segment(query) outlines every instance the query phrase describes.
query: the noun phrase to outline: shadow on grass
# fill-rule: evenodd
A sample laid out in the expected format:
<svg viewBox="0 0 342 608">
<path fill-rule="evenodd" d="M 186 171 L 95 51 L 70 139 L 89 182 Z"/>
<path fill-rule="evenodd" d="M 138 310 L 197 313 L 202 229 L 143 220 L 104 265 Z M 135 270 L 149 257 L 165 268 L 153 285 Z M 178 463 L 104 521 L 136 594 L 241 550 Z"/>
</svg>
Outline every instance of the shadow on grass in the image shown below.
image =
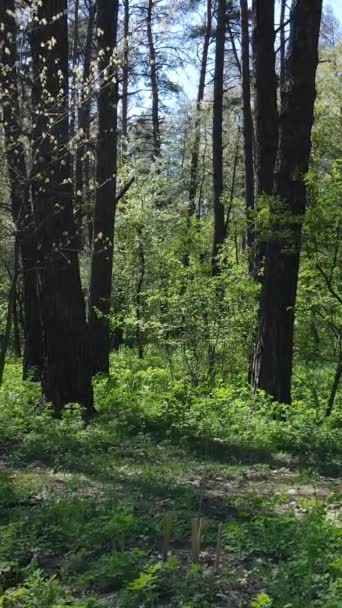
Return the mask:
<svg viewBox="0 0 342 608">
<path fill-rule="evenodd" d="M 339 478 L 342 472 L 342 465 L 341 460 L 336 457 L 336 461 L 332 458 L 331 454 L 327 455 L 320 450 L 315 451 L 313 450 L 307 454 L 301 453 L 295 450 L 286 452 L 278 451 L 274 448 L 263 448 L 251 445 L 239 445 L 239 444 L 197 437 L 189 437 L 183 441 L 183 446 L 193 453 L 198 457 L 204 458 L 210 461 L 226 464 L 244 464 L 248 465 L 263 464 L 267 464 L 273 468 L 287 467 L 291 469 L 299 469 L 301 470 L 314 467 L 321 475 Z"/>
</svg>

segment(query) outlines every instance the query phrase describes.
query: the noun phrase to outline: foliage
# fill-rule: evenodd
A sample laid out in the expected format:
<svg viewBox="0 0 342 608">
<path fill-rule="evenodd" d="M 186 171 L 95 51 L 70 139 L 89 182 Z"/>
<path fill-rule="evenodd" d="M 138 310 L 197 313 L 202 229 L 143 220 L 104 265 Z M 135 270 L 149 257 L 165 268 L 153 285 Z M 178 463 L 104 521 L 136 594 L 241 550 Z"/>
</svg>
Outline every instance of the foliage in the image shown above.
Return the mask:
<svg viewBox="0 0 342 608">
<path fill-rule="evenodd" d="M 37 402 L 37 387 L 33 383 L 21 381 L 17 365 L 8 365 L 6 380 L 0 392 L 0 449 L 5 467 L 0 476 L 1 547 L 0 552 L 2 600 L 4 607 L 98 606 L 97 599 L 105 597 L 109 608 L 114 597 L 121 608 L 168 606 L 202 608 L 213 605 L 251 606 L 336 608 L 338 604 L 341 536 L 331 516 L 339 496 L 320 499 L 320 471 L 336 472 L 341 442 L 339 407 L 325 424 L 317 425 L 315 404 L 298 401 L 285 410 L 262 395 L 252 395 L 243 382 L 212 387 L 193 386 L 173 370 L 173 375 L 161 354 L 153 353 L 142 360 L 125 350 L 112 357 L 112 378 L 98 379 L 95 386 L 99 417 L 91 426 L 84 426 L 77 407 L 70 407 L 61 420 L 53 420 L 47 408 Z M 282 476 L 282 458 L 292 467 L 296 487 L 317 485 L 317 493 L 303 501 L 300 490 L 294 511 L 287 495 L 293 488 L 280 479 L 267 496 L 263 484 L 274 484 L 274 474 Z M 201 508 L 205 522 L 200 565 L 191 565 L 191 519 Z M 171 508 L 175 515 L 171 538 L 171 554 L 166 562 L 160 562 L 160 533 L 163 514 Z M 213 571 L 217 526 L 223 522 L 221 571 L 216 576 Z M 208 489 L 222 485 L 229 488 L 215 498 Z M 244 482 L 250 466 L 256 481 Z M 250 493 L 240 495 L 246 482 Z"/>
<path fill-rule="evenodd" d="M 341 42 L 323 46 L 317 81 L 318 90 L 311 168 L 306 178 L 308 205 L 305 219 L 296 312 L 292 405 L 277 404 L 261 391 L 253 393 L 247 379 L 254 342 L 260 284 L 249 275 L 248 262 L 239 79 L 231 47 L 226 52 L 227 81 L 223 119 L 224 209 L 228 237 L 220 254 L 220 274 L 211 276 L 212 210 L 212 87 L 210 79 L 214 32 L 210 32 L 209 59 L 205 97 L 200 109 L 181 96 L 178 71 L 188 56 L 196 63 L 198 34 L 203 35 L 203 1 L 154 2 L 153 22 L 160 103 L 161 156 L 152 159 L 149 104 L 151 58 L 147 43 L 145 7 L 130 1 L 129 54 L 129 116 L 127 138 L 119 138 L 118 187 L 129 186 L 116 208 L 112 305 L 108 317 L 113 347 L 109 376 L 93 378 L 97 417 L 86 425 L 78 404 L 68 404 L 60 418 L 53 418 L 51 405 L 42 400 L 38 383 L 22 381 L 20 363 L 14 359 L 14 335 L 0 392 L 0 608 L 227 608 L 340 608 L 341 584 L 340 472 L 342 444 L 342 396 L 334 382 L 342 362 L 341 260 L 342 136 Z M 65 149 L 74 154 L 73 170 L 82 172 L 81 187 L 74 197 L 82 204 L 82 242 L 78 243 L 83 287 L 87 291 L 92 243 L 88 224 L 96 190 L 95 168 L 97 115 L 94 100 L 102 78 L 90 43 L 89 78 L 82 79 L 90 2 L 74 2 L 68 16 L 76 43 L 69 77 L 73 135 L 58 152 L 58 162 L 64 163 Z M 29 10 L 18 0 L 18 68 L 21 140 L 28 165 L 34 157 L 31 59 L 29 47 Z M 6 169 L 1 168 L 0 349 L 12 268 L 14 227 L 8 203 L 10 191 Z M 290 241 L 284 229 L 293 218 L 281 201 L 261 195 L 257 212 L 247 219 L 256 221 L 261 241 L 279 235 L 270 224 L 270 210 L 284 241 Z M 200 135 L 195 213 L 189 213 L 189 187 L 196 134 Z M 191 543 L 192 519 L 202 517 L 200 563 L 193 563 Z M 161 531 L 166 513 L 173 516 L 169 552 L 162 562 Z M 23 274 L 20 270 L 16 308 L 18 337 L 23 337 Z M 80 120 L 78 98 L 89 102 L 89 134 L 77 127 Z M 123 81 L 122 32 L 112 60 L 120 71 L 120 94 Z M 47 116 L 47 131 L 41 139 L 53 142 L 51 116 Z M 5 159 L 4 136 L 0 136 L 0 153 Z M 31 182 L 30 173 L 16 177 L 23 182 Z M 229 43 L 235 38 L 236 13 Z M 78 28 L 75 23 L 77 4 L 80 12 Z"/>
</svg>

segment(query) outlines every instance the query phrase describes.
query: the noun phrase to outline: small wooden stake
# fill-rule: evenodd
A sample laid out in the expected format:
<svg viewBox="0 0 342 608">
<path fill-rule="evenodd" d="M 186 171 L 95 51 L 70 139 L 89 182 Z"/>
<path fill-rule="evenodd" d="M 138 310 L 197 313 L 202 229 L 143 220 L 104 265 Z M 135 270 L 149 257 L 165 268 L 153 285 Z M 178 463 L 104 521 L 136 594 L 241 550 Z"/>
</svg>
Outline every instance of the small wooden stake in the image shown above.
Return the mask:
<svg viewBox="0 0 342 608">
<path fill-rule="evenodd" d="M 214 573 L 217 574 L 219 573 L 220 559 L 221 557 L 222 539 L 223 524 L 221 522 L 218 527 L 217 542 L 217 546 L 215 564 Z"/>
<path fill-rule="evenodd" d="M 200 559 L 201 544 L 202 524 L 202 518 L 193 518 L 192 523 L 192 547 L 193 563 L 199 563 Z"/>
<path fill-rule="evenodd" d="M 161 553 L 163 561 L 167 561 L 169 547 L 171 538 L 171 534 L 173 525 L 173 512 L 167 512 L 164 516 L 162 523 L 162 538 Z"/>
</svg>

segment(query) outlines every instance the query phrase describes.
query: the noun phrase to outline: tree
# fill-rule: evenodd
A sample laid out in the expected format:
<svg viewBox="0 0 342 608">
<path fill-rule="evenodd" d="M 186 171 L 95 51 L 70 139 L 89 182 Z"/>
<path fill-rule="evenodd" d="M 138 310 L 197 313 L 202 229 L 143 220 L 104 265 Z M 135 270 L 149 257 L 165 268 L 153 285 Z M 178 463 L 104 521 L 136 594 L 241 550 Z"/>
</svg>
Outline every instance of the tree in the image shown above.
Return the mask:
<svg viewBox="0 0 342 608">
<path fill-rule="evenodd" d="M 67 4 L 66 0 L 47 0 L 34 5 L 33 20 L 30 35 L 33 70 L 33 101 L 35 109 L 33 128 L 33 162 L 31 179 L 38 254 L 38 273 L 40 306 L 43 330 L 43 358 L 42 389 L 44 398 L 53 404 L 55 415 L 59 416 L 66 403 L 79 402 L 83 406 L 85 416 L 90 417 L 94 413 L 88 338 L 77 250 L 77 236 L 74 223 L 72 194 L 70 154 L 68 150 L 69 134 L 68 89 L 68 70 L 69 66 Z"/>
<path fill-rule="evenodd" d="M 241 63 L 242 69 L 241 73 L 242 87 L 243 132 L 244 146 L 245 182 L 245 196 L 246 208 L 247 230 L 247 245 L 249 252 L 249 260 L 250 272 L 254 274 L 252 250 L 254 243 L 254 220 L 253 216 L 254 206 L 254 169 L 253 146 L 254 135 L 253 130 L 253 121 L 251 103 L 250 69 L 249 52 L 249 17 L 248 4 L 247 0 L 240 0 L 241 30 Z"/>
<path fill-rule="evenodd" d="M 123 156 L 126 149 L 126 142 L 128 135 L 128 103 L 129 81 L 129 64 L 130 54 L 129 35 L 130 19 L 129 0 L 124 0 L 124 17 L 123 34 L 124 38 L 123 43 L 122 76 L 121 108 L 121 151 Z"/>
<path fill-rule="evenodd" d="M 38 294 L 36 267 L 37 254 L 32 213 L 30 202 L 29 183 L 26 164 L 22 130 L 20 122 L 20 103 L 18 87 L 17 60 L 17 26 L 15 18 L 15 7 L 14 0 L 0 0 L 0 22 L 2 26 L 0 30 L 2 66 L 0 72 L 1 100 L 3 111 L 3 122 L 12 214 L 21 255 L 24 295 L 24 350 L 23 373 L 25 378 L 40 379 L 42 364 L 42 335 Z"/>
<path fill-rule="evenodd" d="M 92 238 L 92 210 L 88 208 L 91 206 L 89 185 L 90 175 L 90 163 L 88 154 L 90 150 L 91 105 L 92 103 L 92 84 L 91 79 L 92 75 L 91 66 L 94 27 L 96 10 L 96 4 L 90 4 L 89 9 L 84 50 L 83 70 L 80 84 L 79 85 L 79 102 L 76 106 L 75 111 L 77 111 L 77 141 L 75 165 L 74 188 L 78 227 L 81 232 L 84 228 L 84 219 L 87 219 L 88 235 L 89 244 L 91 244 Z"/>
<path fill-rule="evenodd" d="M 275 59 L 274 42 L 275 38 L 274 25 L 274 0 L 253 0 L 253 44 L 255 91 L 255 117 L 256 139 L 256 167 L 257 195 L 272 195 L 273 189 L 273 174 L 277 151 L 278 137 L 277 86 L 275 66 Z"/>
<path fill-rule="evenodd" d="M 98 51 L 98 68 L 100 75 L 100 88 L 98 96 L 98 128 L 96 146 L 96 196 L 93 227 L 93 239 L 89 299 L 89 322 L 91 337 L 93 368 L 93 372 L 109 373 L 110 333 L 109 317 L 111 306 L 112 284 L 114 227 L 116 206 L 117 156 L 117 118 L 118 90 L 116 45 L 117 39 L 118 0 L 97 0 L 97 18 L 96 23 Z"/>
<path fill-rule="evenodd" d="M 280 90 L 282 90 L 284 86 L 285 76 L 285 70 L 286 48 L 286 31 L 285 27 L 286 11 L 286 4 L 287 6 L 286 0 L 281 0 L 280 13 L 280 44 L 279 49 L 280 61 L 279 78 L 280 86 Z"/>
<path fill-rule="evenodd" d="M 302 227 L 306 205 L 306 191 L 305 178 L 309 165 L 311 146 L 311 132 L 314 118 L 315 80 L 318 61 L 318 46 L 322 7 L 322 0 L 294 0 L 291 13 L 291 26 L 286 63 L 284 88 L 281 93 L 281 108 L 279 134 L 279 143 L 273 193 L 274 198 L 270 209 L 272 234 L 266 245 L 264 274 L 260 302 L 259 326 L 254 355 L 252 380 L 255 387 L 263 389 L 279 402 L 291 403 L 291 382 L 293 362 L 293 340 L 296 296 L 301 246 Z"/>
<path fill-rule="evenodd" d="M 190 170 L 189 201 L 188 213 L 190 217 L 194 215 L 196 210 L 196 196 L 198 188 L 199 157 L 201 132 L 201 108 L 204 97 L 207 71 L 209 48 L 212 32 L 212 0 L 207 0 L 206 11 L 206 21 L 204 29 L 203 44 L 199 80 L 196 104 L 195 113 L 194 135 L 192 147 Z"/>
<path fill-rule="evenodd" d="M 214 276 L 219 273 L 219 262 L 218 257 L 225 239 L 226 230 L 225 227 L 225 213 L 222 198 L 224 185 L 223 180 L 223 106 L 224 84 L 224 62 L 225 46 L 226 24 L 226 0 L 218 0 L 217 5 L 217 19 L 216 36 L 215 59 L 213 103 L 213 124 L 212 131 L 213 153 L 213 197 L 214 219 L 214 228 L 212 252 L 212 272 Z"/>
<path fill-rule="evenodd" d="M 149 54 L 150 73 L 152 100 L 152 121 L 153 143 L 153 155 L 156 160 L 159 157 L 161 152 L 160 129 L 159 104 L 159 95 L 158 72 L 156 53 L 153 32 L 153 14 L 154 0 L 148 0 L 147 15 L 146 21 L 147 27 L 147 34 Z"/>
</svg>

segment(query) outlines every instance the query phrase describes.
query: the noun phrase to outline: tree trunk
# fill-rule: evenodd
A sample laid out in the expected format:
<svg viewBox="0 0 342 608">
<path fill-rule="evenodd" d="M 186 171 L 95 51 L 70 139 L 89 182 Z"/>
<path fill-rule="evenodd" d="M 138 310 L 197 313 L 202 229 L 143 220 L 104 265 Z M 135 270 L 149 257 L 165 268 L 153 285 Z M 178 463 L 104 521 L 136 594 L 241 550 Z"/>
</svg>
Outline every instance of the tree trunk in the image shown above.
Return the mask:
<svg viewBox="0 0 342 608">
<path fill-rule="evenodd" d="M 96 171 L 96 182 L 97 186 L 93 228 L 92 265 L 91 270 L 89 302 L 89 321 L 91 332 L 92 353 L 93 361 L 93 373 L 109 373 L 110 331 L 109 317 L 111 306 L 113 259 L 113 248 L 116 202 L 117 140 L 117 117 L 118 89 L 115 64 L 111 59 L 116 46 L 117 34 L 118 0 L 97 0 L 98 63 L 98 69 L 102 76 L 101 81 L 101 86 L 98 98 L 98 131 L 96 147 L 97 160 Z"/>
<path fill-rule="evenodd" d="M 327 404 L 325 417 L 331 416 L 333 409 L 338 389 L 341 381 L 342 375 L 342 338 L 340 338 L 339 347 L 338 357 L 336 367 L 334 379 L 331 389 Z"/>
<path fill-rule="evenodd" d="M 144 282 L 145 272 L 145 257 L 143 235 L 143 226 L 138 224 L 137 231 L 138 249 L 139 273 L 137 285 L 136 298 L 136 311 L 137 321 L 136 338 L 138 351 L 138 355 L 139 359 L 143 359 L 144 355 L 144 344 L 142 322 L 142 311 L 143 303 L 142 290 Z"/>
<path fill-rule="evenodd" d="M 77 221 L 80 232 L 84 227 L 84 219 L 87 218 L 89 244 L 91 244 L 91 237 L 92 231 L 89 227 L 92 223 L 92 216 L 89 185 L 90 173 L 90 165 L 87 153 L 89 149 L 91 102 L 92 98 L 90 81 L 91 56 L 94 26 L 96 10 L 95 4 L 90 7 L 87 28 L 82 79 L 82 85 L 80 95 L 80 103 L 78 111 L 78 128 L 81 135 L 82 139 L 76 150 L 75 184 Z"/>
<path fill-rule="evenodd" d="M 147 35 L 149 52 L 150 68 L 150 74 L 152 98 L 152 119 L 153 141 L 153 155 L 156 160 L 159 157 L 161 153 L 160 128 L 159 109 L 159 95 L 158 72 L 156 60 L 156 53 L 154 44 L 153 29 L 152 27 L 154 0 L 148 0 L 147 19 Z"/>
<path fill-rule="evenodd" d="M 245 179 L 245 196 L 247 227 L 247 244 L 250 262 L 250 272 L 254 275 L 254 268 L 252 252 L 254 244 L 254 219 L 253 215 L 254 207 L 254 169 L 253 146 L 253 120 L 251 106 L 250 66 L 249 55 L 249 13 L 247 0 L 240 0 L 241 34 L 241 62 L 242 70 L 241 74 L 242 84 L 243 133 L 244 147 Z"/>
<path fill-rule="evenodd" d="M 0 335 L 0 387 L 2 384 L 6 360 L 6 356 L 10 340 L 13 317 L 13 310 L 15 305 L 16 293 L 16 289 L 18 273 L 19 248 L 17 235 L 15 235 L 14 250 L 14 265 L 11 283 L 8 296 L 8 303 L 4 335 Z"/>
<path fill-rule="evenodd" d="M 130 19 L 129 6 L 129 0 L 124 0 L 124 39 L 123 54 L 122 77 L 122 90 L 121 113 L 121 153 L 123 159 L 126 153 L 128 132 L 128 96 L 129 74 L 129 23 Z"/>
<path fill-rule="evenodd" d="M 18 292 L 16 288 L 16 291 L 13 306 L 13 347 L 14 353 L 16 358 L 21 359 L 22 354 L 21 349 L 21 343 L 20 328 L 18 310 Z"/>
<path fill-rule="evenodd" d="M 9 52 L 2 53 L 1 86 L 6 156 L 8 172 L 12 213 L 13 220 L 16 226 L 17 235 L 22 261 L 24 297 L 24 349 L 23 372 L 24 378 L 40 379 L 42 366 L 42 333 L 38 295 L 36 268 L 36 246 L 30 200 L 24 147 L 22 141 L 19 120 L 20 113 L 17 74 L 17 27 L 15 19 L 15 7 L 14 0 L 0 0 L 0 21 L 3 25 L 0 35 L 2 39 L 2 48 L 7 48 Z"/>
<path fill-rule="evenodd" d="M 253 0 L 253 42 L 255 89 L 256 152 L 257 195 L 272 195 L 273 189 L 273 174 L 277 151 L 278 137 L 277 85 L 275 66 L 275 59 L 274 40 L 275 36 L 274 25 L 274 0 Z"/>
<path fill-rule="evenodd" d="M 285 69 L 286 47 L 286 33 L 285 28 L 286 6 L 286 0 L 281 0 L 280 19 L 280 90 L 282 91 L 284 86 L 285 78 Z"/>
<path fill-rule="evenodd" d="M 192 148 L 190 171 L 189 199 L 188 214 L 190 218 L 196 213 L 196 196 L 198 188 L 199 150 L 200 152 L 201 128 L 201 107 L 204 97 L 207 69 L 209 47 L 210 43 L 212 26 L 212 0 L 207 0 L 207 8 L 206 23 L 204 35 L 200 73 L 195 114 L 194 137 Z"/>
<path fill-rule="evenodd" d="M 75 70 L 77 66 L 77 59 L 79 47 L 79 40 L 80 0 L 74 0 L 74 28 L 72 46 L 71 68 L 72 72 L 71 79 L 71 101 L 70 124 L 70 137 L 74 137 L 76 128 L 77 100 L 77 79 L 76 75 Z M 76 204 L 76 198 L 75 201 Z"/>
<path fill-rule="evenodd" d="M 58 417 L 66 403 L 79 403 L 84 407 L 84 416 L 89 417 L 94 413 L 88 338 L 76 245 L 77 241 L 73 215 L 70 154 L 68 150 L 69 130 L 68 95 L 68 29 L 66 0 L 47 0 L 36 5 L 35 21 L 30 36 L 33 65 L 33 96 L 36 112 L 33 128 L 33 155 L 32 190 L 35 219 L 37 228 L 39 291 L 44 342 L 44 361 L 42 379 L 42 390 L 44 398 L 53 404 L 54 414 Z"/>
<path fill-rule="evenodd" d="M 235 37 L 235 36 L 232 29 L 230 21 L 228 19 L 227 28 L 231 45 L 231 48 L 235 62 L 236 67 L 240 76 L 241 76 L 242 72 L 242 68 L 236 44 Z"/>
<path fill-rule="evenodd" d="M 301 244 L 301 235 L 306 203 L 305 175 L 308 171 L 311 147 L 311 132 L 314 118 L 315 80 L 318 58 L 318 45 L 322 6 L 322 0 L 295 0 L 292 8 L 290 37 L 288 47 L 280 120 L 279 145 L 275 175 L 274 192 L 275 199 L 271 209 L 272 235 L 266 246 L 264 275 L 260 301 L 259 325 L 253 363 L 252 380 L 255 388 L 263 389 L 276 400 L 283 403 L 291 403 L 291 383 L 293 360 L 293 344 L 295 307 Z"/>
<path fill-rule="evenodd" d="M 224 206 L 222 201 L 223 189 L 223 112 L 224 66 L 225 38 L 226 4 L 226 0 L 218 0 L 217 11 L 216 45 L 215 54 L 214 87 L 213 114 L 213 196 L 214 218 L 214 229 L 212 253 L 212 274 L 216 276 L 219 272 L 219 262 L 218 258 L 225 239 L 225 217 Z"/>
</svg>

